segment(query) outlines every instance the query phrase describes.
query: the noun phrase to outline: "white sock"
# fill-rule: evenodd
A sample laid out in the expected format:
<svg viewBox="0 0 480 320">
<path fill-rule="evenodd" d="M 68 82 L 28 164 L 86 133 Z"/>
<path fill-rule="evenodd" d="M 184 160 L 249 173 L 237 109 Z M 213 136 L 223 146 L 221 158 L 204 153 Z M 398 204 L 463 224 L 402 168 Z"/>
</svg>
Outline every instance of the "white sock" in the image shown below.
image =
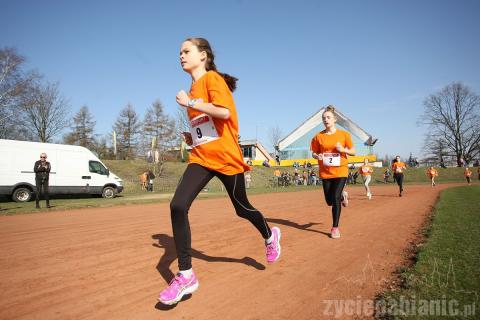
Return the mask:
<svg viewBox="0 0 480 320">
<path fill-rule="evenodd" d="M 265 241 L 267 245 L 272 243 L 273 239 L 274 241 L 274 235 L 272 231 L 272 235 L 267 239 L 265 240 L 267 241 Z"/>
<path fill-rule="evenodd" d="M 191 269 L 178 271 L 186 278 L 190 278 L 192 276 L 193 272 L 192 267 Z"/>
</svg>

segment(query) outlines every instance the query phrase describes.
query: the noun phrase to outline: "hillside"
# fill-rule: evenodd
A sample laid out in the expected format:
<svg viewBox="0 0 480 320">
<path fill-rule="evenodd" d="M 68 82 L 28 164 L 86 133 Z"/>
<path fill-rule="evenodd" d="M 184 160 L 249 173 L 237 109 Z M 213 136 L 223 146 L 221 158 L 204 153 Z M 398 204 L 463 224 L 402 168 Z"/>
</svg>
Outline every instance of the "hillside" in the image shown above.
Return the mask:
<svg viewBox="0 0 480 320">
<path fill-rule="evenodd" d="M 125 193 L 141 192 L 139 175 L 146 170 L 152 169 L 152 165 L 143 160 L 105 160 L 104 162 L 109 168 L 113 172 L 119 176 L 125 181 Z M 154 190 L 157 192 L 173 192 L 180 178 L 186 167 L 186 163 L 176 162 L 167 162 L 163 165 L 162 172 L 154 181 Z M 267 168 L 259 166 L 255 166 L 251 172 L 252 178 L 251 190 L 268 188 L 272 187 L 272 178 L 275 167 Z M 461 182 L 465 181 L 463 174 L 463 168 L 438 168 L 439 174 L 437 181 L 438 183 L 455 182 Z M 409 168 L 405 175 L 405 183 L 421 183 L 430 183 L 425 173 L 426 168 Z M 383 183 L 383 173 L 386 168 L 374 168 L 372 184 Z M 205 187 L 210 191 L 223 191 L 221 182 L 215 178 Z M 293 174 L 293 168 L 281 167 L 280 170 L 286 170 Z M 361 178 L 359 177 L 356 182 L 361 183 Z M 302 172 L 303 168 L 299 168 L 299 172 Z M 475 170 L 474 180 L 477 178 Z M 319 168 L 314 168 L 317 172 Z"/>
</svg>

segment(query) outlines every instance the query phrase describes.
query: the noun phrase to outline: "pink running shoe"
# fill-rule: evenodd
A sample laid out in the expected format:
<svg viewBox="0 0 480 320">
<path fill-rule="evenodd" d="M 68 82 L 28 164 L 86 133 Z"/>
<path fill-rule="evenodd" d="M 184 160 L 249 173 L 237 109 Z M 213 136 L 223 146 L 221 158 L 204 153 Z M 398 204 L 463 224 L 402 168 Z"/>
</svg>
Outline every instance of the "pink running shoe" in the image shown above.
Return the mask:
<svg viewBox="0 0 480 320">
<path fill-rule="evenodd" d="M 192 270 L 192 276 L 188 279 L 184 277 L 180 272 L 173 278 L 168 287 L 161 292 L 158 298 L 158 300 L 164 304 L 168 305 L 172 305 L 178 303 L 182 299 L 184 295 L 192 293 L 198 289 L 199 283 L 195 275 Z"/>
<path fill-rule="evenodd" d="M 340 238 L 340 232 L 338 227 L 333 227 L 331 230 L 331 238 L 336 239 Z"/>
<path fill-rule="evenodd" d="M 272 263 L 278 260 L 280 256 L 281 252 L 280 240 L 281 236 L 281 232 L 279 228 L 274 226 L 271 230 L 273 235 L 273 241 L 269 244 L 266 245 L 266 253 L 267 261 L 268 263 Z"/>
</svg>

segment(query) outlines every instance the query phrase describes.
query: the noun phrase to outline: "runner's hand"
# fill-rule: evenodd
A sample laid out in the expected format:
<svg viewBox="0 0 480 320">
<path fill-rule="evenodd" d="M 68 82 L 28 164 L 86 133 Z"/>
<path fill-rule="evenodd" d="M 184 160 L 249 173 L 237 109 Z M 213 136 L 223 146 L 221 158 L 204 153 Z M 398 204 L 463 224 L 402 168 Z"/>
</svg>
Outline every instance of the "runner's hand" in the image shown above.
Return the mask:
<svg viewBox="0 0 480 320">
<path fill-rule="evenodd" d="M 176 102 L 180 105 L 184 107 L 188 107 L 188 103 L 190 100 L 189 96 L 187 94 L 184 90 L 182 90 L 178 92 L 176 96 Z"/>
<path fill-rule="evenodd" d="M 186 144 L 190 146 L 193 144 L 193 140 L 190 132 L 182 132 L 182 137 Z"/>
<path fill-rule="evenodd" d="M 338 152 L 343 153 L 345 152 L 345 148 L 339 143 L 341 142 L 337 142 L 336 147 L 336 148 Z"/>
<path fill-rule="evenodd" d="M 323 159 L 322 155 L 314 153 L 312 153 L 313 158 L 318 159 L 316 160 L 322 161 Z"/>
</svg>

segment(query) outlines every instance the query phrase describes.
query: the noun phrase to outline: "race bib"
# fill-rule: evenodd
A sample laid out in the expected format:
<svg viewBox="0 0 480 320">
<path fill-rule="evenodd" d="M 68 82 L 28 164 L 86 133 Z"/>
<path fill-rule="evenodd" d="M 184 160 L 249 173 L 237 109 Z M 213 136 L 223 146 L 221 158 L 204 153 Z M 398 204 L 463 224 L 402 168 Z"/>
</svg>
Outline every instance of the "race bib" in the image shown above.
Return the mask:
<svg viewBox="0 0 480 320">
<path fill-rule="evenodd" d="M 193 142 L 192 147 L 194 147 L 219 139 L 218 133 L 215 126 L 211 116 L 205 114 L 201 114 L 190 121 L 190 131 L 192 138 Z"/>
<path fill-rule="evenodd" d="M 339 167 L 340 165 L 340 153 L 323 153 L 323 162 L 324 166 L 335 167 Z"/>
<path fill-rule="evenodd" d="M 362 167 L 362 172 L 364 173 L 368 173 L 370 171 L 368 167 Z"/>
<path fill-rule="evenodd" d="M 403 168 L 399 167 L 397 167 L 396 170 L 397 173 L 402 173 L 403 172 Z"/>
</svg>

